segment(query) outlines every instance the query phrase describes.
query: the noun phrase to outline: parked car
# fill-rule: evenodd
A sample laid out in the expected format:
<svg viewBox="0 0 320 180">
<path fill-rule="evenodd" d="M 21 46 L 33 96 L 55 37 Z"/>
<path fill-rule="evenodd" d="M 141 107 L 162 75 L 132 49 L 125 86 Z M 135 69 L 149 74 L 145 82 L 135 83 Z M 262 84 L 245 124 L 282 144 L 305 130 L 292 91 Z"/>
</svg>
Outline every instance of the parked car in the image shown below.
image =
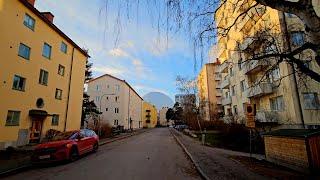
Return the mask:
<svg viewBox="0 0 320 180">
<path fill-rule="evenodd" d="M 180 124 L 182 125 L 175 125 L 175 127 L 173 127 L 179 131 L 183 131 L 184 129 L 188 129 L 188 126 L 186 125 Z"/>
<path fill-rule="evenodd" d="M 50 162 L 66 160 L 72 161 L 76 160 L 79 156 L 89 152 L 97 152 L 99 145 L 99 139 L 95 132 L 91 130 L 85 129 L 80 129 L 82 130 L 74 131 L 62 132 L 53 137 L 51 141 L 37 145 L 32 156 L 32 162 L 37 163 L 46 162 Z"/>
</svg>

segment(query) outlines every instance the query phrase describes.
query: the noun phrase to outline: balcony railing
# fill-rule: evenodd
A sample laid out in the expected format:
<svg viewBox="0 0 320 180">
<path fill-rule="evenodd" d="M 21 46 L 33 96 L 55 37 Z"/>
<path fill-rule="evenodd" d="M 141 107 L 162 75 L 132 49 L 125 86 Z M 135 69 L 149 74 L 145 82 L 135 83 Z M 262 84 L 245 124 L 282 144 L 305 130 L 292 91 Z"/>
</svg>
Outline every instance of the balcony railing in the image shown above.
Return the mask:
<svg viewBox="0 0 320 180">
<path fill-rule="evenodd" d="M 250 98 L 263 96 L 269 94 L 273 92 L 273 84 L 271 83 L 267 83 L 261 82 L 263 83 L 260 83 L 248 89 L 246 93 L 247 93 L 247 97 Z"/>
<path fill-rule="evenodd" d="M 279 114 L 277 112 L 273 111 L 257 111 L 256 115 L 255 117 L 256 121 L 263 122 L 279 122 Z"/>
<path fill-rule="evenodd" d="M 222 97 L 222 89 L 216 89 L 216 96 L 220 97 L 221 95 Z"/>
<path fill-rule="evenodd" d="M 228 74 L 225 78 L 224 76 L 224 79 L 221 83 L 221 88 L 224 89 L 229 89 L 230 82 L 230 78 Z"/>
<path fill-rule="evenodd" d="M 244 63 L 244 65 L 243 72 L 248 75 L 248 74 L 252 74 L 262 71 L 265 67 L 269 66 L 269 64 L 270 62 L 263 60 L 251 60 Z"/>
<path fill-rule="evenodd" d="M 231 97 L 226 97 L 222 98 L 222 105 L 225 106 L 223 105 L 228 105 L 232 103 Z"/>
<path fill-rule="evenodd" d="M 229 63 L 226 61 L 225 61 L 220 65 L 219 69 L 221 74 L 222 73 L 228 73 L 228 69 Z"/>
<path fill-rule="evenodd" d="M 216 81 L 220 81 L 222 78 L 221 74 L 215 73 L 215 79 Z"/>
<path fill-rule="evenodd" d="M 222 98 L 221 97 L 217 97 L 216 99 L 217 101 L 217 105 L 222 105 Z"/>
</svg>

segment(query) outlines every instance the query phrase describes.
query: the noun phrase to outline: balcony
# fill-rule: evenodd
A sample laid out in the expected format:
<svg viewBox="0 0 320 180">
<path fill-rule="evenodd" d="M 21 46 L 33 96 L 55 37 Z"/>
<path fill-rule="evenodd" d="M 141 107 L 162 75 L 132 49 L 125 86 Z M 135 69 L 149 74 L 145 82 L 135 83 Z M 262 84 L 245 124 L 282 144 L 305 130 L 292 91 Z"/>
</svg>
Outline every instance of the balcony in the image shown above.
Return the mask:
<svg viewBox="0 0 320 180">
<path fill-rule="evenodd" d="M 221 97 L 217 97 L 216 99 L 217 101 L 217 105 L 222 105 L 222 98 Z"/>
<path fill-rule="evenodd" d="M 270 94 L 273 92 L 273 84 L 271 83 L 265 83 L 261 82 L 261 83 L 252 87 L 248 89 L 246 93 L 247 93 L 247 97 L 249 98 L 253 98 L 260 97 L 265 95 Z"/>
<path fill-rule="evenodd" d="M 216 95 L 217 97 L 221 97 L 222 95 L 222 89 L 216 89 Z"/>
<path fill-rule="evenodd" d="M 231 97 L 226 97 L 222 98 L 222 105 L 225 106 L 226 105 L 230 105 L 232 102 Z"/>
<path fill-rule="evenodd" d="M 222 75 L 217 73 L 215 73 L 215 79 L 216 81 L 220 81 L 222 79 Z"/>
<path fill-rule="evenodd" d="M 219 69 L 221 74 L 222 73 L 228 73 L 228 71 L 229 63 L 226 61 L 225 61 L 220 65 Z"/>
<path fill-rule="evenodd" d="M 221 88 L 224 89 L 229 89 L 230 83 L 230 78 L 228 74 L 227 76 L 225 76 L 223 81 L 221 83 Z"/>
<path fill-rule="evenodd" d="M 248 75 L 250 74 L 254 74 L 258 72 L 260 72 L 269 65 L 270 62 L 265 60 L 252 60 L 248 61 L 244 63 L 244 67 L 243 70 L 244 74 Z"/>
<path fill-rule="evenodd" d="M 258 121 L 262 123 L 271 122 L 275 123 L 279 122 L 279 114 L 277 112 L 273 111 L 257 111 L 255 118 L 257 122 Z"/>
</svg>

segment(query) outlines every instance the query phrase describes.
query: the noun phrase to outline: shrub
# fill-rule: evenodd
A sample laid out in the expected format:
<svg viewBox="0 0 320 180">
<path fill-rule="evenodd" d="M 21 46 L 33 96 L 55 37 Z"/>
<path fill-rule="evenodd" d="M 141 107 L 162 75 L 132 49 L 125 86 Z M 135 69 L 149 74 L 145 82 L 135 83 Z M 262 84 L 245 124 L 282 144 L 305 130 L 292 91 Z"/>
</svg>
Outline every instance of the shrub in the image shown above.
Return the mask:
<svg viewBox="0 0 320 180">
<path fill-rule="evenodd" d="M 101 125 L 100 133 L 100 138 L 104 138 L 111 137 L 112 135 L 112 128 L 108 123 L 104 123 L 102 124 Z M 96 128 L 95 131 L 98 135 L 99 132 L 99 128 Z"/>
</svg>

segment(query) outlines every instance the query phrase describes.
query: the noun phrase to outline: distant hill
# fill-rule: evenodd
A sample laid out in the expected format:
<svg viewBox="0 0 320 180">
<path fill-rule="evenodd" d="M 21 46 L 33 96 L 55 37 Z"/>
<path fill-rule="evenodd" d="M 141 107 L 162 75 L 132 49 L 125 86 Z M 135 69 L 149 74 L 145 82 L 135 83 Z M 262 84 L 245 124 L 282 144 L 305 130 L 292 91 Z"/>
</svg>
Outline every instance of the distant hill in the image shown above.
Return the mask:
<svg viewBox="0 0 320 180">
<path fill-rule="evenodd" d="M 172 99 L 166 95 L 162 93 L 158 92 L 151 92 L 142 97 L 145 101 L 155 105 L 157 109 L 158 110 L 159 110 L 163 107 L 172 107 L 174 103 Z"/>
</svg>

